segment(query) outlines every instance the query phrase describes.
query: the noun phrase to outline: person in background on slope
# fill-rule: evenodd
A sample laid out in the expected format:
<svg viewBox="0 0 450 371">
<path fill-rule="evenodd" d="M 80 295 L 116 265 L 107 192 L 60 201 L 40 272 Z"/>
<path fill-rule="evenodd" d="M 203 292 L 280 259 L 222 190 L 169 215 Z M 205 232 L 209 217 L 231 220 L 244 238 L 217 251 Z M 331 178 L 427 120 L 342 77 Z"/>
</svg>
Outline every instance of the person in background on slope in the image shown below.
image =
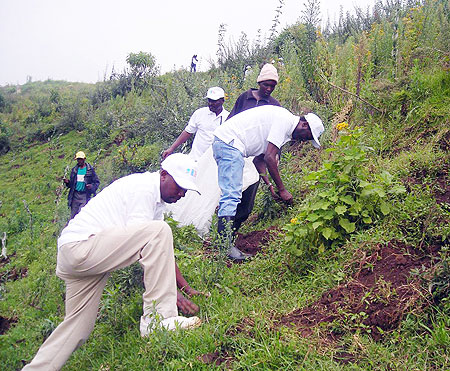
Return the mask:
<svg viewBox="0 0 450 371">
<path fill-rule="evenodd" d="M 197 55 L 193 55 L 192 60 L 191 58 L 190 72 L 196 72 L 196 63 L 198 62 Z"/>
<path fill-rule="evenodd" d="M 57 327 L 44 343 L 30 364 L 25 366 L 24 370 L 60 370 L 72 353 L 86 341 L 93 329 L 103 291 L 111 272 L 130 265 L 138 260 L 144 271 L 143 313 L 140 321 L 140 336 L 148 336 L 157 328 L 165 328 L 169 330 L 194 328 L 201 324 L 201 320 L 197 317 L 186 318 L 178 315 L 177 306 L 177 276 L 179 272 L 175 262 L 171 227 L 162 219 L 166 203 L 174 203 L 183 198 L 188 190 L 198 191 L 196 183 L 196 162 L 185 154 L 173 154 L 162 162 L 160 171 L 152 173 L 148 172 L 129 175 L 117 180 L 105 188 L 81 210 L 62 232 L 58 240 L 58 249 L 56 273 L 66 284 L 65 306 L 66 312 L 63 322 Z"/>
<path fill-rule="evenodd" d="M 75 158 L 77 162 L 77 165 L 71 169 L 70 179 L 63 178 L 65 185 L 69 188 L 68 201 L 68 205 L 71 210 L 71 214 L 70 219 L 73 219 L 83 206 L 87 204 L 91 197 L 94 196 L 99 186 L 100 182 L 93 166 L 86 162 L 86 156 L 84 152 L 80 151 L 76 153 Z"/>
<path fill-rule="evenodd" d="M 184 130 L 170 147 L 163 152 L 162 157 L 164 159 L 175 151 L 180 145 L 184 143 L 194 134 L 195 135 L 190 155 L 194 160 L 198 160 L 209 147 L 212 143 L 214 138 L 213 133 L 215 129 L 219 126 L 227 119 L 229 112 L 223 108 L 225 94 L 223 89 L 219 87 L 212 87 L 208 89 L 205 99 L 207 97 L 208 106 L 197 109 L 193 114 Z"/>
<path fill-rule="evenodd" d="M 218 247 L 226 248 L 228 257 L 234 261 L 244 261 L 248 256 L 234 246 L 232 226 L 238 204 L 241 200 L 244 158 L 254 156 L 253 163 L 266 182 L 269 182 L 266 170 L 270 174 L 278 190 L 277 194 L 271 186 L 272 196 L 276 199 L 280 198 L 288 204 L 292 203 L 293 198 L 290 192 L 284 186 L 278 170 L 278 154 L 282 146 L 290 140 L 305 141 L 310 141 L 314 147 L 320 148 L 319 138 L 324 130 L 323 123 L 317 115 L 310 113 L 305 116 L 296 116 L 282 107 L 267 105 L 244 111 L 230 119 L 214 131 L 213 153 L 218 167 L 218 181 L 221 192 L 218 215 L 218 234 L 225 243 Z"/>
<path fill-rule="evenodd" d="M 271 95 L 275 88 L 279 80 L 277 69 L 271 64 L 265 64 L 262 68 L 257 78 L 258 89 L 252 88 L 240 95 L 236 101 L 227 119 L 229 119 L 243 111 L 265 105 L 281 106 L 281 104 L 274 98 Z M 241 224 L 247 220 L 253 209 L 256 196 L 259 185 L 259 180 L 251 185 L 242 193 L 241 202 L 238 204 L 233 224 L 233 229 L 235 233 L 239 230 Z M 273 190 L 273 186 L 271 190 L 271 193 Z"/>
</svg>

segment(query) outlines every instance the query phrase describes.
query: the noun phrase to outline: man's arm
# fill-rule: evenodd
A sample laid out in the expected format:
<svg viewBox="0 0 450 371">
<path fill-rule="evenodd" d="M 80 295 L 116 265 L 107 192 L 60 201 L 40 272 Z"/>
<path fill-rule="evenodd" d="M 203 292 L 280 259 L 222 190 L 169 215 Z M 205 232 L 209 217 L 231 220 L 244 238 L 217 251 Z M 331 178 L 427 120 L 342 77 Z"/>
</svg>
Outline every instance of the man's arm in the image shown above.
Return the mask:
<svg viewBox="0 0 450 371">
<path fill-rule="evenodd" d="M 273 144 L 269 142 L 266 152 L 264 155 L 264 161 L 271 176 L 277 187 L 279 195 L 283 201 L 289 204 L 292 203 L 293 196 L 286 190 L 279 174 L 278 167 L 277 155 L 280 149 Z"/>
<path fill-rule="evenodd" d="M 88 184 L 86 184 L 86 187 L 91 194 L 95 194 L 99 186 L 100 182 L 95 170 L 91 165 L 90 167 L 92 174 L 91 179 L 92 183 Z"/>
<path fill-rule="evenodd" d="M 186 142 L 192 135 L 193 134 L 186 132 L 188 131 L 183 130 L 183 131 L 171 146 L 163 152 L 162 157 L 164 159 L 171 154 L 172 154 L 175 149 L 180 145 Z"/>
<path fill-rule="evenodd" d="M 67 188 L 72 188 L 70 187 L 74 184 L 71 182 L 73 177 L 72 176 L 72 175 L 74 171 L 74 169 L 72 169 L 69 176 L 69 179 L 63 178 L 64 184 L 65 184 Z"/>
<path fill-rule="evenodd" d="M 199 307 L 188 299 L 184 297 L 180 290 L 190 296 L 202 294 L 199 291 L 192 289 L 186 280 L 181 273 L 176 263 L 175 264 L 176 280 L 178 289 L 177 292 L 177 306 L 183 314 L 188 315 L 194 315 L 199 311 Z"/>
<path fill-rule="evenodd" d="M 265 184 L 268 188 L 271 193 L 273 198 L 278 201 L 279 197 L 275 192 L 273 184 L 271 183 L 267 174 L 267 169 L 266 164 L 264 160 L 264 154 L 261 154 L 261 155 L 254 157 L 253 162 L 260 176 Z"/>
</svg>

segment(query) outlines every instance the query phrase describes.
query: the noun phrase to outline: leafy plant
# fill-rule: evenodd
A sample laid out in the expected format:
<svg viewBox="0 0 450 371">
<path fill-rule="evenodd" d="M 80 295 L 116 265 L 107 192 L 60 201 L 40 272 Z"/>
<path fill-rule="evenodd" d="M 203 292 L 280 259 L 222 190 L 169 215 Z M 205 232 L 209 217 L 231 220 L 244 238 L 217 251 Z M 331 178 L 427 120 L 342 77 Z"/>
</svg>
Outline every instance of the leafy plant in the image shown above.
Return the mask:
<svg viewBox="0 0 450 371">
<path fill-rule="evenodd" d="M 390 213 L 392 207 L 389 197 L 405 192 L 404 187 L 396 184 L 392 176 L 385 171 L 372 177 L 366 165 L 369 161 L 366 151 L 371 149 L 365 147 L 362 141 L 363 129 L 357 128 L 341 135 L 335 146 L 326 151 L 333 155 L 331 159 L 325 162 L 319 171 L 312 172 L 304 178 L 311 183 L 311 188 L 316 191 L 315 195 L 303 206 L 298 216 L 293 218 L 284 228 L 286 232 L 286 241 L 289 245 L 289 252 L 294 255 L 304 257 L 323 253 L 326 247 L 334 247 L 343 243 L 354 233 L 369 226 Z M 342 130 L 348 127 L 348 123 L 340 123 L 337 128 Z"/>
</svg>

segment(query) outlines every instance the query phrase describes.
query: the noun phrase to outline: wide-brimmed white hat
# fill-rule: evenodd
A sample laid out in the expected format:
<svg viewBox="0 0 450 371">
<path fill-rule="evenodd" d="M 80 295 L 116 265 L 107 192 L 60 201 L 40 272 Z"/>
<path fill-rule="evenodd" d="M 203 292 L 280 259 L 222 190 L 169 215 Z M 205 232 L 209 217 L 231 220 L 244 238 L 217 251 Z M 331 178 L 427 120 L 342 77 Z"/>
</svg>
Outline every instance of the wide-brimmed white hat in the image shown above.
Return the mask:
<svg viewBox="0 0 450 371">
<path fill-rule="evenodd" d="M 315 148 L 320 148 L 320 143 L 318 138 L 319 138 L 324 131 L 324 126 L 322 121 L 316 114 L 312 113 L 308 113 L 308 114 L 304 116 L 309 125 L 312 135 L 314 139 L 310 141 Z"/>
<path fill-rule="evenodd" d="M 161 164 L 161 168 L 169 173 L 177 184 L 180 187 L 187 190 L 192 190 L 198 192 L 200 195 L 200 192 L 196 184 L 197 170 L 197 162 L 187 155 L 179 153 L 175 153 L 168 156 Z"/>
</svg>

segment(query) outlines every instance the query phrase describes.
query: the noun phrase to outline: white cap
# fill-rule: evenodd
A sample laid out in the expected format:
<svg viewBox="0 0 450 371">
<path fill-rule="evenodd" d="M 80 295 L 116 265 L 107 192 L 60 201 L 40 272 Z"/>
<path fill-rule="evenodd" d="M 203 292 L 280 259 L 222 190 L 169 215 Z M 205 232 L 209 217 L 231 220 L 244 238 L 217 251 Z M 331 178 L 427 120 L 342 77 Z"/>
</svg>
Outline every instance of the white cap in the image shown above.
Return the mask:
<svg viewBox="0 0 450 371">
<path fill-rule="evenodd" d="M 161 168 L 169 173 L 177 184 L 180 187 L 187 190 L 192 190 L 197 192 L 200 194 L 199 190 L 196 184 L 197 170 L 197 162 L 187 155 L 180 153 L 176 153 L 168 156 L 161 164 Z"/>
<path fill-rule="evenodd" d="M 320 148 L 320 143 L 318 139 L 320 136 L 324 131 L 324 126 L 321 119 L 316 115 L 313 113 L 308 113 L 308 114 L 304 116 L 309 125 L 312 135 L 314 139 L 310 141 L 315 148 Z"/>
<path fill-rule="evenodd" d="M 217 100 L 225 97 L 225 94 L 223 89 L 219 87 L 212 87 L 208 89 L 207 94 L 205 98 L 207 98 L 213 100 Z"/>
</svg>

